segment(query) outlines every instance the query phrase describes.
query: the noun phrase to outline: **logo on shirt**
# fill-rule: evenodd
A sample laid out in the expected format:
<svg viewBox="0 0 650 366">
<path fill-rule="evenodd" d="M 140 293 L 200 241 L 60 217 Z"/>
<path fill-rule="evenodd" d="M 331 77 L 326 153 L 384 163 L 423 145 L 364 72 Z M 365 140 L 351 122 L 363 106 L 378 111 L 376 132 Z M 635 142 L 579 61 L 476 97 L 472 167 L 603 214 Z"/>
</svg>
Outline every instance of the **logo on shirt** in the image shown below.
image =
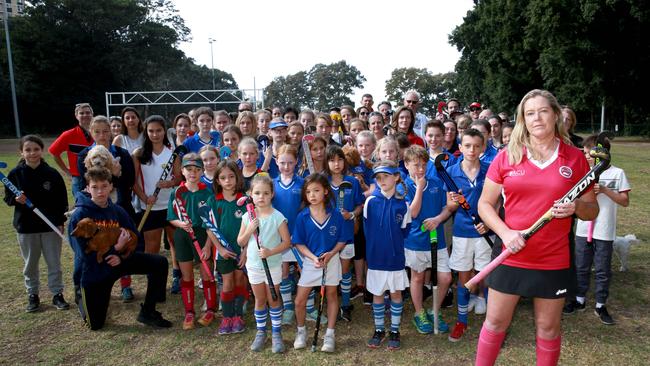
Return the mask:
<svg viewBox="0 0 650 366">
<path fill-rule="evenodd" d="M 329 235 L 332 236 L 336 236 L 337 232 L 337 227 L 335 226 L 330 226 L 329 231 Z"/>
<path fill-rule="evenodd" d="M 238 209 L 234 212 L 234 216 L 238 219 L 241 219 L 244 214 L 244 212 L 243 211 Z"/>
<path fill-rule="evenodd" d="M 564 294 L 568 291 L 565 289 L 561 289 L 557 291 L 555 295 L 557 296 L 558 295 Z"/>
<path fill-rule="evenodd" d="M 573 173 L 571 168 L 567 166 L 561 166 L 559 169 L 559 171 L 560 175 L 568 179 L 572 177 L 572 173 Z"/>
<path fill-rule="evenodd" d="M 397 224 L 401 225 L 404 219 L 404 218 L 402 214 L 398 214 L 395 216 L 395 220 Z"/>
<path fill-rule="evenodd" d="M 513 177 L 524 176 L 526 172 L 525 170 L 521 169 L 517 170 L 513 170 L 508 173 L 509 178 L 510 177 Z"/>
<path fill-rule="evenodd" d="M 51 183 L 49 181 L 45 181 L 42 185 L 43 189 L 47 191 L 50 191 L 51 189 Z"/>
</svg>

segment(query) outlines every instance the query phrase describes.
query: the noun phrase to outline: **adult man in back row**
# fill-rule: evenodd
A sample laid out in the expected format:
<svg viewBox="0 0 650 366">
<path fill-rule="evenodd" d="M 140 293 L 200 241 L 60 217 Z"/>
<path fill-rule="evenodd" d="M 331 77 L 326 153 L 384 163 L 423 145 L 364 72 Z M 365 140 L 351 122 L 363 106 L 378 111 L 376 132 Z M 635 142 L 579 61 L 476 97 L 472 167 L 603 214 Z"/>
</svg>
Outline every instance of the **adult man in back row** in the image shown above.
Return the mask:
<svg viewBox="0 0 650 366">
<path fill-rule="evenodd" d="M 89 128 L 93 115 L 92 107 L 87 103 L 80 103 L 75 106 L 75 117 L 79 124 L 73 128 L 63 132 L 51 145 L 48 150 L 61 170 L 72 179 L 72 192 L 73 196 L 78 192 L 85 188 L 85 180 L 79 174 L 77 167 L 77 158 L 79 153 L 94 142 L 89 132 Z M 64 162 L 60 155 L 66 151 L 67 153 L 69 168 Z"/>
</svg>

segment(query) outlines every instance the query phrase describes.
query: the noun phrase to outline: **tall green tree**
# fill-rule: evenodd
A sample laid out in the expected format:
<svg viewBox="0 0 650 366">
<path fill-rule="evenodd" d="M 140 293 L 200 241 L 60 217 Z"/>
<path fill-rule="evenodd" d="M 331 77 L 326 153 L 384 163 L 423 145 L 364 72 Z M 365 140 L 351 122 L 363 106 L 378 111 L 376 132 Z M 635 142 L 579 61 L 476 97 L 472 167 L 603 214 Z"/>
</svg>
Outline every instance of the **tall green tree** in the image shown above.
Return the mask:
<svg viewBox="0 0 650 366">
<path fill-rule="evenodd" d="M 300 109 L 305 108 L 313 108 L 307 72 L 302 71 L 286 76 L 276 77 L 265 89 L 265 94 L 266 102 L 271 105 L 288 106 L 290 105 Z"/>
<path fill-rule="evenodd" d="M 455 95 L 456 74 L 452 72 L 441 74 L 433 74 L 425 68 L 397 68 L 392 71 L 391 76 L 386 82 L 385 89 L 386 94 L 389 100 L 397 105 L 402 105 L 403 101 L 403 95 L 409 90 L 413 89 L 420 93 L 421 99 L 421 105 L 420 110 L 431 116 L 435 116 L 437 105 L 439 101 L 445 101 L 450 97 Z"/>
</svg>

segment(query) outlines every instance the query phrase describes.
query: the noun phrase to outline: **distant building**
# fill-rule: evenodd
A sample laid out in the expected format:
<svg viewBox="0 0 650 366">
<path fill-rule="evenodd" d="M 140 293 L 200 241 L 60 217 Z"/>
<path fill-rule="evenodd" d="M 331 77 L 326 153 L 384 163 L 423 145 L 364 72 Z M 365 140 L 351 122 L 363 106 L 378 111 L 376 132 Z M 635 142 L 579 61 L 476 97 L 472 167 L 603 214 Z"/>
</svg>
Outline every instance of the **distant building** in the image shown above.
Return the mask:
<svg viewBox="0 0 650 366">
<path fill-rule="evenodd" d="M 0 0 L 0 19 L 4 19 L 5 13 L 11 16 L 9 17 L 23 14 L 25 7 L 25 0 Z"/>
</svg>

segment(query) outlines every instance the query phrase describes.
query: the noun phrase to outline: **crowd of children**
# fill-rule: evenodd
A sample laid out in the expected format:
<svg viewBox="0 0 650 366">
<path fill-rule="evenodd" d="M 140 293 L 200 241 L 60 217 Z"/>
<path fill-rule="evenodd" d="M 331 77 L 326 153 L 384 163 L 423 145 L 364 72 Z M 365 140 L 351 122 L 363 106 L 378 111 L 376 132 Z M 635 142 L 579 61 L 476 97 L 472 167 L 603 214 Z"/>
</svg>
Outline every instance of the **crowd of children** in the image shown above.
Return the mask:
<svg viewBox="0 0 650 366">
<path fill-rule="evenodd" d="M 171 294 L 181 294 L 184 313 L 183 330 L 191 330 L 197 322 L 207 328 L 222 312 L 219 335 L 245 332 L 245 308 L 252 291 L 255 330 L 251 351 L 262 351 L 267 338 L 267 317 L 271 324 L 272 353 L 285 352 L 281 328 L 296 323 L 295 350 L 308 347 L 306 321 L 320 319 L 326 327 L 321 351 L 334 352 L 336 322 L 371 316 L 375 325 L 366 346 L 377 349 L 386 339 L 388 349 L 399 349 L 404 302 L 410 297 L 414 312 L 412 323 L 418 333 L 449 332 L 449 341 L 460 341 L 468 325 L 468 312 L 486 313 L 486 286 L 471 294 L 463 285 L 490 262 L 492 249 L 484 237 L 489 228 L 476 222 L 478 203 L 490 164 L 510 140 L 514 126 L 496 115 L 481 120 L 454 113 L 461 126 L 445 115 L 414 129 L 416 117 L 410 108 L 401 107 L 393 114 L 373 112 L 370 104 L 358 116 L 349 105 L 331 114 L 297 110 L 241 112 L 234 123 L 227 113 L 202 107 L 176 117 L 170 131 L 163 116 L 151 115 L 142 123 L 135 108 L 124 108 L 122 133 L 110 141 L 110 126 L 106 117 L 96 115 L 88 128 L 93 136 L 78 165 L 86 185 L 75 194 L 75 207 L 67 227 L 70 234 L 82 218 L 91 218 L 100 228 L 122 228 L 116 241 L 100 259 L 89 247 L 91 239 L 70 235 L 69 240 L 75 254 L 75 284 L 79 289 L 78 307 L 91 330 L 103 327 L 113 282 L 122 278 L 124 299 L 132 297 L 129 274 L 147 274 L 147 292 L 137 321 L 159 327 L 172 326 L 155 308 L 156 303 L 164 300 L 169 260 L 160 254 L 162 240 L 170 247 L 172 267 Z M 56 308 L 66 309 L 60 261 L 62 240 L 25 205 L 27 196 L 58 228 L 63 226 L 68 205 L 64 180 L 41 156 L 45 146 L 40 138 L 29 134 L 20 143 L 21 162 L 7 177 L 23 193 L 17 196 L 7 189 L 4 201 L 16 208 L 14 220 L 25 265 L 24 273 L 31 313 L 39 308 L 38 259 L 42 252 L 48 266 L 48 282 Z M 578 276 L 578 296 L 567 303 L 566 313 L 584 309 L 591 264 L 596 263 L 596 312 L 606 325 L 615 323 L 606 310 L 617 205 L 627 206 L 630 187 L 622 169 L 612 167 L 604 173 L 596 190 L 601 210 L 591 244 L 587 244 L 588 223 L 578 221 L 576 245 Z M 433 309 L 440 309 L 450 288 L 456 287 L 457 319 L 452 328 L 424 304 L 434 283 L 438 291 Z M 84 165 L 84 157 L 96 144 L 109 148 L 122 170 L 118 175 L 102 166 Z M 200 317 L 196 320 L 194 267 L 198 262 L 205 303 Z M 121 251 L 134 234 L 141 248 L 128 256 Z M 351 301 L 361 296 L 372 311 L 355 311 Z M 460 190 L 453 192 L 436 164 L 443 153 L 443 171 Z M 316 289 L 321 288 L 326 303 L 316 306 Z M 178 145 L 189 151 L 181 158 L 173 159 Z M 108 198 L 113 187 L 120 189 L 117 203 Z M 585 139 L 585 154 L 596 142 L 594 138 Z M 385 315 L 389 313 L 390 327 L 385 325 Z M 458 209 L 459 204 L 469 204 L 469 209 Z"/>
</svg>

